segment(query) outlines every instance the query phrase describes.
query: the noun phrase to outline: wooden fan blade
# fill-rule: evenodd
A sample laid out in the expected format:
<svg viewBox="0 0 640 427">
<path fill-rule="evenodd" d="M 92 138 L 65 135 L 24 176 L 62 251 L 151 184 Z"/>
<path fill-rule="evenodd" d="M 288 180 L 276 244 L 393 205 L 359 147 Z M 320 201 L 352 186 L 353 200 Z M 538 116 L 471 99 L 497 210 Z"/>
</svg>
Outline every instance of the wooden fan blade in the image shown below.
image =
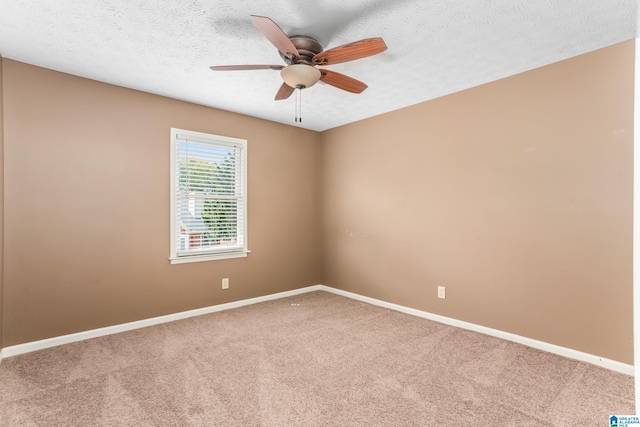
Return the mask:
<svg viewBox="0 0 640 427">
<path fill-rule="evenodd" d="M 317 54 L 313 58 L 313 62 L 315 62 L 319 65 L 330 65 L 354 60 L 377 54 L 385 51 L 387 47 L 383 39 L 378 37 L 379 38 L 370 38 L 342 45 Z"/>
<path fill-rule="evenodd" d="M 263 69 L 280 70 L 285 67 L 282 65 L 227 65 L 225 66 L 211 66 L 210 68 L 215 71 L 226 71 L 247 70 L 259 70 Z"/>
<path fill-rule="evenodd" d="M 290 87 L 285 83 L 283 83 L 277 93 L 275 97 L 275 100 L 282 100 L 286 99 L 293 93 L 295 89 Z"/>
<path fill-rule="evenodd" d="M 364 83 L 360 81 L 340 73 L 331 70 L 321 69 L 321 81 L 328 84 L 343 90 L 354 93 L 360 93 L 365 90 L 368 86 Z"/>
<path fill-rule="evenodd" d="M 276 23 L 267 17 L 252 15 L 253 22 L 258 28 L 283 55 L 292 54 L 297 58 L 300 56 L 298 50 L 289 38 Z"/>
</svg>

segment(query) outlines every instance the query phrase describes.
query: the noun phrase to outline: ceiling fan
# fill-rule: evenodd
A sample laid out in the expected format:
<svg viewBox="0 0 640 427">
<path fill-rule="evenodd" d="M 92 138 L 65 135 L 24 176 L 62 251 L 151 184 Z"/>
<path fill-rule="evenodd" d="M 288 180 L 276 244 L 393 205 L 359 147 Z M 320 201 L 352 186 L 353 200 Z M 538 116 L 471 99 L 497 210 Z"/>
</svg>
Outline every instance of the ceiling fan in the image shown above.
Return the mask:
<svg viewBox="0 0 640 427">
<path fill-rule="evenodd" d="M 253 22 L 258 28 L 278 50 L 282 58 L 287 65 L 226 65 L 209 67 L 215 71 L 256 70 L 272 70 L 281 71 L 281 75 L 284 82 L 275 96 L 275 100 L 287 99 L 296 89 L 304 89 L 312 86 L 320 80 L 325 83 L 346 91 L 359 94 L 367 88 L 366 84 L 353 78 L 337 72 L 317 67 L 331 65 L 354 60 L 377 54 L 388 49 L 382 38 L 369 38 L 335 47 L 325 51 L 317 39 L 306 35 L 287 36 L 279 26 L 268 17 L 252 15 Z"/>
</svg>

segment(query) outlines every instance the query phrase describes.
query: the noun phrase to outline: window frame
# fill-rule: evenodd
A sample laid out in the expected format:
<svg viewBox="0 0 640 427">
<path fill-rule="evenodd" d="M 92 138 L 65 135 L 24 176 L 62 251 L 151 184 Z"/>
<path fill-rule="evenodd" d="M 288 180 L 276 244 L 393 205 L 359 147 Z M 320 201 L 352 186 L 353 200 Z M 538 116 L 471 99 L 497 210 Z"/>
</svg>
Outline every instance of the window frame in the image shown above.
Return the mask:
<svg viewBox="0 0 640 427">
<path fill-rule="evenodd" d="M 248 247 L 247 212 L 247 140 L 175 128 L 171 128 L 170 149 L 170 260 L 171 264 L 177 264 L 246 257 L 249 252 Z M 240 183 L 241 193 L 238 211 L 242 211 L 241 218 L 238 222 L 238 228 L 242 228 L 242 246 L 227 250 L 219 248 L 199 251 L 186 255 L 180 255 L 180 241 L 178 233 L 178 188 L 177 184 L 179 169 L 177 150 L 178 142 L 186 139 L 195 142 L 220 147 L 228 147 L 239 148 L 241 153 L 240 165 L 241 169 Z"/>
</svg>

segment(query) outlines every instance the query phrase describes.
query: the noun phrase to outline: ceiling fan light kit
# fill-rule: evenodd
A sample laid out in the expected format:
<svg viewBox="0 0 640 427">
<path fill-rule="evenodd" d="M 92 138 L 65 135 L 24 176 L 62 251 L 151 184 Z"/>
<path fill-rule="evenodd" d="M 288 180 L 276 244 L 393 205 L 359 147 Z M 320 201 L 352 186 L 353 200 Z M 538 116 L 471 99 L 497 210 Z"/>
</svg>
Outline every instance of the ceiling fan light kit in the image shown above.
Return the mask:
<svg viewBox="0 0 640 427">
<path fill-rule="evenodd" d="M 294 64 L 286 67 L 281 70 L 281 77 L 286 84 L 292 88 L 302 89 L 311 87 L 319 81 L 322 75 L 319 69 L 312 66 L 303 64 Z"/>
<path fill-rule="evenodd" d="M 368 87 L 362 82 L 337 72 L 324 69 L 318 69 L 317 66 L 326 66 L 358 59 L 377 54 L 382 52 L 388 48 L 381 37 L 371 38 L 346 44 L 324 51 L 321 44 L 313 37 L 303 35 L 287 36 L 277 24 L 268 17 L 252 15 L 253 22 L 271 43 L 276 47 L 287 66 L 275 65 L 233 65 L 215 66 L 209 67 L 215 71 L 258 70 L 266 69 L 273 70 L 281 70 L 281 76 L 284 82 L 275 96 L 275 100 L 287 99 L 296 89 L 300 90 L 311 87 L 320 80 L 327 84 L 352 93 L 360 93 Z"/>
</svg>

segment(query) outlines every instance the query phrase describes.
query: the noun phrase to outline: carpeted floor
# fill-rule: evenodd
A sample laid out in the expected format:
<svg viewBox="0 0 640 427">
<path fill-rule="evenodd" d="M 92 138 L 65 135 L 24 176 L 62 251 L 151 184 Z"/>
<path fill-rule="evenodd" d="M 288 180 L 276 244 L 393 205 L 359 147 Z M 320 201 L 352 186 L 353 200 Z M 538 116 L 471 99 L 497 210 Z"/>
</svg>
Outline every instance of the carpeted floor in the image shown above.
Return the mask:
<svg viewBox="0 0 640 427">
<path fill-rule="evenodd" d="M 303 426 L 535 426 L 606 427 L 609 414 L 634 414 L 632 377 L 488 336 L 452 327 L 323 292 L 316 292 L 62 346 L 5 359 L 0 366 L 0 425 L 7 426 Z"/>
</svg>

